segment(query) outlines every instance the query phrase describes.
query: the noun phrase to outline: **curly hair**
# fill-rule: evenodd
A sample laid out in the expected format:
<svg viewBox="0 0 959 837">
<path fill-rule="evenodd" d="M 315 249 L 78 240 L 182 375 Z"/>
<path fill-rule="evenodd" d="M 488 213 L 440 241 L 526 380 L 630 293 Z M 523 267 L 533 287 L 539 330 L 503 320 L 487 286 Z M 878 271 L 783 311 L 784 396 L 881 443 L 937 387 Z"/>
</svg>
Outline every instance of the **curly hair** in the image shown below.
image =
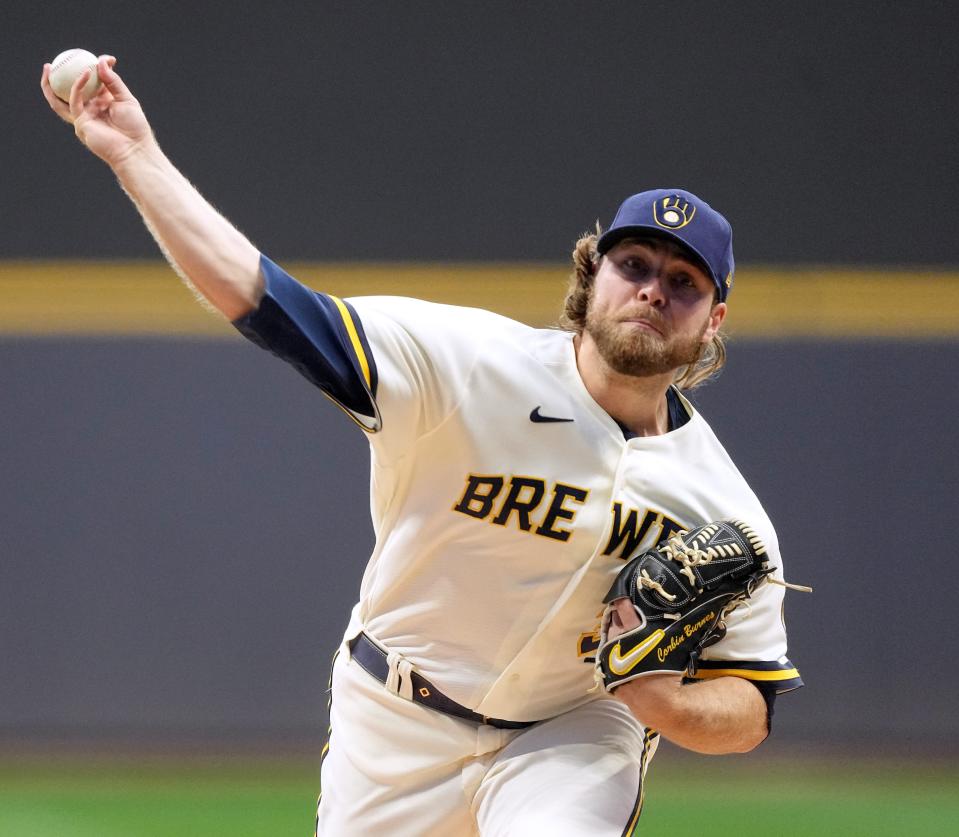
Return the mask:
<svg viewBox="0 0 959 837">
<path fill-rule="evenodd" d="M 562 314 L 559 321 L 560 328 L 581 335 L 585 327 L 586 316 L 600 259 L 597 249 L 597 243 L 602 231 L 597 223 L 596 232 L 583 235 L 576 243 L 572 253 L 573 268 Z M 703 344 L 695 361 L 678 369 L 673 384 L 681 390 L 690 390 L 702 384 L 719 373 L 726 362 L 725 334 L 718 332 L 707 344 Z"/>
</svg>

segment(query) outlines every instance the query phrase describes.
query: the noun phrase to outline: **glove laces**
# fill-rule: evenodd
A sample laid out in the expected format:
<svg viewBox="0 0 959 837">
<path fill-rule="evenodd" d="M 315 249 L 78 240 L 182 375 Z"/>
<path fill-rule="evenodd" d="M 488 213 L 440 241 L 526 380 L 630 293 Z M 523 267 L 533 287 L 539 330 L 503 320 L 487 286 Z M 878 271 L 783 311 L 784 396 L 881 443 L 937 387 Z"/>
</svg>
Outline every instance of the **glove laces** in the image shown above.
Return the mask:
<svg viewBox="0 0 959 837">
<path fill-rule="evenodd" d="M 741 557 L 743 553 L 742 547 L 737 543 L 728 543 L 701 549 L 695 541 L 687 544 L 683 539 L 689 530 L 681 530 L 671 535 L 661 550 L 664 556 L 682 565 L 680 573 L 688 578 L 691 585 L 696 588 L 698 583 L 693 568 L 711 562 L 714 558 L 731 557 Z M 673 601 L 678 597 L 666 591 L 661 584 L 650 577 L 645 569 L 641 573 L 639 583 L 641 587 L 653 590 L 668 601 Z M 739 527 L 749 539 L 755 550 L 757 555 L 765 553 L 765 548 L 751 528 L 740 522 Z M 800 592 L 813 592 L 812 587 L 787 582 L 768 575 L 767 582 Z M 697 538 L 709 539 L 719 527 L 706 526 Z"/>
<path fill-rule="evenodd" d="M 720 549 L 724 549 L 729 557 L 742 556 L 742 551 L 738 544 L 729 544 L 719 549 L 710 547 L 704 551 L 694 544 L 686 544 L 681 537 L 687 533 L 684 529 L 669 538 L 662 550 L 663 554 L 670 559 L 676 561 L 682 565 L 680 573 L 686 576 L 692 585 L 696 586 L 697 580 L 693 571 L 694 567 L 708 563 L 721 554 Z"/>
</svg>

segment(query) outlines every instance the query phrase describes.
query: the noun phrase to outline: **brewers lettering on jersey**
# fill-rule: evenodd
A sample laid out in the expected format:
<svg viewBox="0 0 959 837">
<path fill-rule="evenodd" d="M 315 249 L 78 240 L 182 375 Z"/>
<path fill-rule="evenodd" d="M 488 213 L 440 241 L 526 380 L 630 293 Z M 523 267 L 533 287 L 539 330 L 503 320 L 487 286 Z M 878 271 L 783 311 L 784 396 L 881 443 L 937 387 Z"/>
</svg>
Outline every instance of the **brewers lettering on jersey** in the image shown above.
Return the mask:
<svg viewBox="0 0 959 837">
<path fill-rule="evenodd" d="M 680 531 L 722 518 L 745 521 L 762 541 L 780 580 L 783 566 L 774 529 L 761 505 L 702 416 L 682 394 L 721 368 L 726 356 L 720 332 L 734 278 L 731 229 L 725 218 L 694 194 L 675 188 L 639 192 L 626 200 L 604 234 L 584 236 L 574 247 L 574 270 L 559 329 L 536 329 L 490 312 L 395 297 L 338 298 L 306 288 L 264 255 L 209 205 L 162 153 L 139 104 L 114 69 L 115 58 L 102 56 L 96 68 L 104 86 L 85 104 L 76 86 L 68 104 L 51 93 L 46 65 L 40 82 L 50 107 L 110 166 L 176 270 L 250 340 L 289 362 L 368 434 L 371 457 L 371 509 L 376 541 L 332 671 L 331 734 L 323 755 L 317 829 L 321 835 L 623 835 L 636 833 L 644 796 L 644 776 L 661 735 L 696 752 L 746 752 L 767 737 L 774 696 L 802 685 L 786 655 L 781 586 L 761 585 L 748 604 L 728 615 L 723 639 L 702 651 L 694 670 L 640 676 L 607 692 L 593 675 L 604 597 L 626 560 Z M 626 598 L 604 624 L 611 637 L 642 624 Z"/>
</svg>

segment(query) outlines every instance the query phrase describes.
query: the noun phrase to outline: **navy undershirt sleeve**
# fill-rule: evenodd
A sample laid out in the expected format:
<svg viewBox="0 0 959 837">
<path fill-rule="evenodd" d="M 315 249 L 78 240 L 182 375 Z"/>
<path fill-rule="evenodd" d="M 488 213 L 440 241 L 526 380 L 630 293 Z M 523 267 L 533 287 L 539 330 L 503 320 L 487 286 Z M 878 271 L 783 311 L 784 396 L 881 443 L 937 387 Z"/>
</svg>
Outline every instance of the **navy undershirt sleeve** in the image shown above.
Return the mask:
<svg viewBox="0 0 959 837">
<path fill-rule="evenodd" d="M 774 706 L 777 695 L 777 689 L 775 684 L 765 683 L 754 681 L 749 681 L 759 690 L 766 703 L 767 713 L 767 729 L 771 729 L 772 718 L 774 713 Z"/>
<path fill-rule="evenodd" d="M 350 411 L 369 417 L 376 417 L 375 399 L 377 379 L 375 362 L 358 315 L 349 303 L 341 301 L 342 309 L 332 297 L 311 290 L 294 279 L 262 254 L 260 266 L 266 282 L 265 294 L 256 310 L 232 322 L 240 333 L 257 345 L 286 361 L 327 395 Z M 363 359 L 367 367 L 369 379 L 363 369 Z"/>
</svg>

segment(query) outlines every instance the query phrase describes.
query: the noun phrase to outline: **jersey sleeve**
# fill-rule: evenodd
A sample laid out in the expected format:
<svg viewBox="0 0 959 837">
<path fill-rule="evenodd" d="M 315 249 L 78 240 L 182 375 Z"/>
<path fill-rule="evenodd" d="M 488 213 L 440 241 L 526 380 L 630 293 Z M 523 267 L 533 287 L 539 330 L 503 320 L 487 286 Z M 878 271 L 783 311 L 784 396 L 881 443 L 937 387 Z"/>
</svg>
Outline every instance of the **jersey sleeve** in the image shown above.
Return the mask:
<svg viewBox="0 0 959 837">
<path fill-rule="evenodd" d="M 376 435 L 378 448 L 395 439 L 397 452 L 412 439 L 437 426 L 460 400 L 481 343 L 495 323 L 496 315 L 400 297 L 360 297 L 344 299 L 308 289 L 265 256 L 261 256 L 261 269 L 267 287 L 257 310 L 233 322 L 235 327 L 251 341 L 288 362 L 350 416 L 363 430 Z"/>
<path fill-rule="evenodd" d="M 726 635 L 719 642 L 705 650 L 692 679 L 701 680 L 729 676 L 735 676 L 754 682 L 763 692 L 770 691 L 780 694 L 794 690 L 804 685 L 798 670 L 786 655 L 786 633 L 783 607 L 785 590 L 782 586 L 763 583 L 755 594 L 728 615 Z M 770 552 L 771 563 L 777 567 L 773 576 L 782 579 L 782 562 L 776 539 L 768 536 L 764 539 Z"/>
<path fill-rule="evenodd" d="M 360 427 L 369 432 L 379 431 L 382 422 L 375 399 L 378 383 L 376 364 L 360 319 L 350 304 L 334 296 L 315 292 L 295 280 L 265 256 L 261 256 L 260 267 L 265 280 L 265 293 L 256 310 L 232 323 L 240 333 L 257 345 L 289 363 L 351 417 Z"/>
</svg>

